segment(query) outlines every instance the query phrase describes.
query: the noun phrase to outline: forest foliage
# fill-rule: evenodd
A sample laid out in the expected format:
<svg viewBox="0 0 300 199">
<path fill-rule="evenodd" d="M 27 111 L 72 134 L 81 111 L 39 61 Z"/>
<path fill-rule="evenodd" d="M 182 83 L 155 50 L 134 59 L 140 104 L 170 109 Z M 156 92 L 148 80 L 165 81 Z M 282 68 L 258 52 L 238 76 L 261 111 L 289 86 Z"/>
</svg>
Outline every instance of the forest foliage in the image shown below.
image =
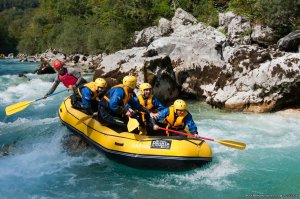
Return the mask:
<svg viewBox="0 0 300 199">
<path fill-rule="evenodd" d="M 258 23 L 268 25 L 275 29 L 279 37 L 283 36 L 289 32 L 300 28 L 299 14 L 300 0 L 274 0 L 270 1 L 260 0 L 63 0 L 0 0 L 0 53 L 22 53 L 31 54 L 40 53 L 51 47 L 60 50 L 65 53 L 70 54 L 76 53 L 87 54 L 110 53 L 128 47 L 132 39 L 134 32 L 153 25 L 157 25 L 158 20 L 163 17 L 171 20 L 176 9 L 180 7 L 195 16 L 198 20 L 214 27 L 218 27 L 218 12 L 231 11 L 249 18 L 253 24 Z"/>
</svg>

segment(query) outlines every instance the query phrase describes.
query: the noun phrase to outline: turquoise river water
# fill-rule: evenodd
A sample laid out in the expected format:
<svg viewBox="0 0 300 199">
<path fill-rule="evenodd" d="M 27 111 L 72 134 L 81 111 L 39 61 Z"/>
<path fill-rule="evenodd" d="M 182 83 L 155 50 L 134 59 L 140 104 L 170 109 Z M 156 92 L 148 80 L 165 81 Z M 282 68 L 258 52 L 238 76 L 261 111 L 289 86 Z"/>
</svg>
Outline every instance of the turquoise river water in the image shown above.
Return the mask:
<svg viewBox="0 0 300 199">
<path fill-rule="evenodd" d="M 204 103 L 196 102 L 189 102 L 189 108 L 198 127 L 201 135 L 209 138 L 240 141 L 247 144 L 246 150 L 242 151 L 226 147 L 217 143 L 209 142 L 214 154 L 213 161 L 203 167 L 187 171 L 176 172 L 136 169 L 125 166 L 108 159 L 100 152 L 91 147 L 79 153 L 70 153 L 65 149 L 64 140 L 71 132 L 61 124 L 57 114 L 58 107 L 62 101 L 69 93 L 65 92 L 35 103 L 24 110 L 12 116 L 5 117 L 5 107 L 18 102 L 37 99 L 44 95 L 52 85 L 54 75 L 37 75 L 32 72 L 38 68 L 39 63 L 21 63 L 13 59 L 1 59 L 0 64 L 0 192 L 0 198 L 99 198 L 116 199 L 120 198 L 145 199 L 166 199 L 231 198 L 300 198 L 300 117 L 278 114 L 250 114 L 224 111 L 212 108 Z M 19 77 L 18 74 L 24 72 L 30 72 L 24 77 Z M 65 89 L 61 84 L 57 90 Z"/>
</svg>

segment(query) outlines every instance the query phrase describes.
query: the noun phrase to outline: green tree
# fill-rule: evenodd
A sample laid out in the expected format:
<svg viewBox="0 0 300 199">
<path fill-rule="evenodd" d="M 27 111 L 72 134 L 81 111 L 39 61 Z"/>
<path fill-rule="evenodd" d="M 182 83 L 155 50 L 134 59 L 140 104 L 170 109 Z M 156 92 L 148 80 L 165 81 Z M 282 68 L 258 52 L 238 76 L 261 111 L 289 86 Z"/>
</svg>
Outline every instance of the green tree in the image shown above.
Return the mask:
<svg viewBox="0 0 300 199">
<path fill-rule="evenodd" d="M 139 30 L 152 25 L 157 25 L 157 21 L 162 17 L 166 18 L 170 20 L 173 16 L 176 9 L 180 7 L 192 14 L 200 21 L 213 26 L 218 26 L 218 10 L 224 10 L 228 5 L 228 9 L 233 11 L 237 14 L 245 16 L 249 18 L 252 25 L 258 23 L 272 26 L 280 36 L 293 29 L 299 28 L 299 0 L 295 1 L 291 0 L 275 0 L 271 1 L 257 0 L 137 0 L 39 0 L 0 0 L 0 8 L 4 8 L 13 7 L 0 13 L 0 33 L 3 38 L 0 43 L 5 48 L 12 48 L 18 44 L 17 48 L 20 52 L 31 53 L 39 53 L 50 47 L 60 49 L 64 52 L 69 53 L 81 53 L 94 54 L 104 52 L 110 53 L 125 48 L 130 42 L 135 31 Z M 30 5 L 30 3 L 39 3 L 39 7 L 35 9 L 19 9 Z"/>
<path fill-rule="evenodd" d="M 38 6 L 40 1 L 38 0 L 0 0 L 0 11 L 7 9 L 13 8 L 14 7 L 22 9 L 29 8 L 33 8 Z"/>
<path fill-rule="evenodd" d="M 55 25 L 55 26 L 59 26 L 58 28 L 62 31 L 58 34 L 56 39 L 53 43 L 52 47 L 59 49 L 63 52 L 68 53 L 66 54 L 80 53 L 82 54 L 87 53 L 86 41 L 86 37 L 87 33 L 84 21 L 80 17 L 74 16 L 66 19 L 63 23 Z"/>
<path fill-rule="evenodd" d="M 299 28 L 300 22 L 300 1 L 298 0 L 275 0 L 271 1 L 257 0 L 256 6 L 259 8 L 259 12 L 261 17 L 261 20 L 266 24 L 270 26 L 276 30 L 278 34 L 278 38 L 284 35 L 289 33 L 289 32 L 298 28 Z"/>
<path fill-rule="evenodd" d="M 217 27 L 219 24 L 218 16 L 218 12 L 216 8 L 214 6 L 214 2 L 211 0 L 199 0 L 197 3 L 192 5 L 193 12 L 191 13 L 195 16 L 197 16 L 198 21 L 204 22 L 212 26 Z"/>
<path fill-rule="evenodd" d="M 2 32 L 1 35 L 2 44 L 0 47 L 0 51 L 3 53 L 17 53 L 17 51 L 16 47 L 18 43 L 18 42 L 21 38 L 22 33 L 27 27 L 27 26 L 33 15 L 32 10 L 34 9 L 28 9 L 24 10 L 16 8 L 10 8 L 12 9 L 5 10 L 1 12 L 0 13 L 0 20 Z"/>
<path fill-rule="evenodd" d="M 233 10 L 236 14 L 247 17 L 250 21 L 252 23 L 261 18 L 259 10 L 256 3 L 257 3 L 257 0 L 231 0 L 229 4 L 229 10 Z"/>
</svg>

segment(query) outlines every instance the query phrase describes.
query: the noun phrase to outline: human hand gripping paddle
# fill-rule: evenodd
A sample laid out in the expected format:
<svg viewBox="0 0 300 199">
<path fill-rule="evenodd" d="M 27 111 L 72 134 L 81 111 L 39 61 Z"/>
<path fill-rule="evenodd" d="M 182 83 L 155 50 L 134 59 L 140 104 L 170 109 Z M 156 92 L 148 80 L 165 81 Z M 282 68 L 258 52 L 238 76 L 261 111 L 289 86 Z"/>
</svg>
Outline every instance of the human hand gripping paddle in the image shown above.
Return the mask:
<svg viewBox="0 0 300 199">
<path fill-rule="evenodd" d="M 14 114 L 23 110 L 33 103 L 38 101 L 44 99 L 44 97 L 34 100 L 30 101 L 17 102 L 19 103 L 17 103 L 6 107 L 5 110 L 7 116 Z M 48 95 L 45 97 L 49 97 L 60 93 L 63 92 L 67 91 L 69 89 L 66 89 L 59 91 L 55 93 Z"/>
<path fill-rule="evenodd" d="M 195 138 L 200 138 L 204 140 L 207 140 L 219 143 L 225 146 L 241 150 L 244 150 L 246 148 L 246 144 L 244 143 L 228 140 L 217 140 L 210 138 L 203 137 L 198 135 L 197 136 L 192 134 L 178 131 L 170 129 L 163 128 L 159 127 L 160 130 L 163 130 L 171 132 L 178 134 L 189 136 L 191 136 Z"/>
</svg>

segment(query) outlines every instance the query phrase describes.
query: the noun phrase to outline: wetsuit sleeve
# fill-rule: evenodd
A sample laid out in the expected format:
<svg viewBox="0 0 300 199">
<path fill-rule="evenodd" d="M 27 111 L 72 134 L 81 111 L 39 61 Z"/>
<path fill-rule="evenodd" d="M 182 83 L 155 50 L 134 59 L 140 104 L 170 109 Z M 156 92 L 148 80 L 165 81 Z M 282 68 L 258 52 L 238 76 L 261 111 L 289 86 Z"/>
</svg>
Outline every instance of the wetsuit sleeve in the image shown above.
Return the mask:
<svg viewBox="0 0 300 199">
<path fill-rule="evenodd" d="M 82 104 L 83 108 L 88 108 L 89 105 L 92 98 L 93 93 L 92 92 L 91 90 L 85 87 L 84 86 L 81 90 L 82 98 Z"/>
<path fill-rule="evenodd" d="M 67 73 L 75 77 L 76 79 L 77 77 L 77 80 L 75 84 L 76 87 L 78 87 L 81 83 L 86 82 L 85 80 L 81 75 L 81 73 L 73 68 L 67 68 Z"/>
<path fill-rule="evenodd" d="M 122 114 L 126 112 L 125 107 L 123 107 L 123 100 L 125 96 L 125 94 L 122 88 L 115 88 L 110 91 L 110 98 L 109 105 L 109 109 L 115 113 L 120 114 Z"/>
<path fill-rule="evenodd" d="M 154 106 L 154 108 L 158 110 L 159 111 L 164 110 L 162 109 L 166 109 L 165 108 L 157 98 L 153 97 L 152 102 Z"/>
<path fill-rule="evenodd" d="M 45 96 L 52 94 L 56 89 L 60 82 L 59 77 L 58 79 L 58 75 L 57 75 L 52 86 Z"/>
<path fill-rule="evenodd" d="M 197 134 L 197 127 L 195 123 L 192 118 L 192 116 L 189 112 L 188 114 L 184 119 L 184 121 L 186 125 L 189 129 L 189 132 L 195 134 Z"/>
<path fill-rule="evenodd" d="M 133 109 L 133 107 L 128 103 L 127 102 L 126 107 L 127 111 L 129 108 Z M 133 99 L 133 100 L 138 102 L 139 104 L 138 98 L 136 96 L 132 97 L 136 99 Z"/>
<path fill-rule="evenodd" d="M 159 114 L 159 119 L 157 120 L 164 120 L 169 114 L 169 108 L 166 108 L 158 112 Z"/>
<path fill-rule="evenodd" d="M 127 109 L 132 109 L 132 107 L 127 103 L 125 106 L 126 109 L 129 110 Z"/>
</svg>

